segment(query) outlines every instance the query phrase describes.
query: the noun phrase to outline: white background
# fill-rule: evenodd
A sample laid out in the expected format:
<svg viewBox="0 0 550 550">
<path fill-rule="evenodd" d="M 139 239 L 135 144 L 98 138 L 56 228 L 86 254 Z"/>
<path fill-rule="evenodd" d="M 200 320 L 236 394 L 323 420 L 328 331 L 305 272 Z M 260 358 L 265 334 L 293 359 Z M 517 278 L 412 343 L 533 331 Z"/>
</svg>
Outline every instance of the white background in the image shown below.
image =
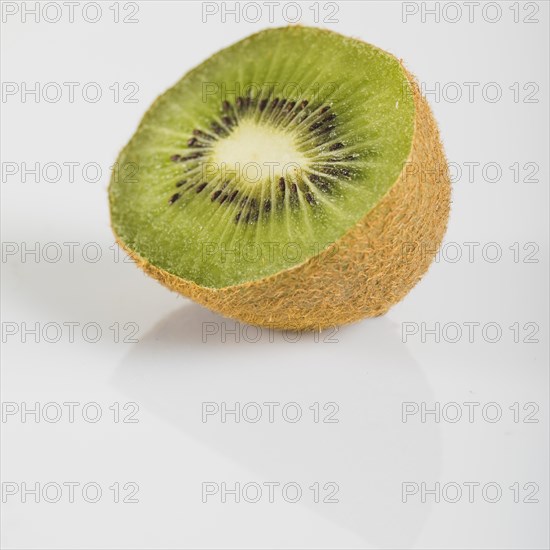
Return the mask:
<svg viewBox="0 0 550 550">
<path fill-rule="evenodd" d="M 71 24 L 66 7 L 59 22 L 22 20 L 21 11 L 10 16 L 4 1 L 1 46 L 2 81 L 18 85 L 78 82 L 73 103 L 66 93 L 54 103 L 19 93 L 2 96 L 2 317 L 4 334 L 1 383 L 4 408 L 60 403 L 64 415 L 54 423 L 17 413 L 2 418 L 2 489 L 77 481 L 74 503 L 65 491 L 58 502 L 34 502 L 34 496 L 5 495 L 2 511 L 3 548 L 149 548 L 548 548 L 548 32 L 548 3 L 499 3 L 501 15 L 477 7 L 470 22 L 466 5 L 455 24 L 456 8 L 439 4 L 440 22 L 420 10 L 437 6 L 420 2 L 347 2 L 319 4 L 320 25 L 373 43 L 399 56 L 430 90 L 439 85 L 440 94 L 428 94 L 451 162 L 463 170 L 455 183 L 445 253 L 408 297 L 383 317 L 291 342 L 291 335 L 263 333 L 255 343 L 255 331 L 220 317 L 168 291 L 114 254 L 107 199 L 109 168 L 155 97 L 215 51 L 267 26 L 285 25 L 281 3 L 270 23 L 266 5 L 257 24 L 216 14 L 204 19 L 201 2 L 138 2 L 137 23 L 113 22 L 112 2 L 101 2 L 102 16 L 96 24 L 86 22 L 78 5 Z M 222 501 L 219 494 L 202 503 L 202 483 L 297 482 L 304 492 L 299 503 L 285 502 L 278 488 L 271 504 L 266 489 L 259 503 Z M 299 403 L 304 417 L 295 424 L 284 420 L 278 407 L 273 424 L 264 416 L 257 424 L 214 415 L 202 422 L 202 402 L 261 403 Z M 448 407 L 439 422 L 416 414 L 402 420 L 403 402 L 435 404 L 478 402 L 473 420 L 448 421 L 457 411 Z M 459 484 L 465 491 L 458 503 L 415 495 L 402 502 L 403 482 L 434 488 L 436 482 Z M 57 181 L 21 177 L 22 164 L 49 163 L 79 162 L 73 183 L 66 169 Z M 56 344 L 30 334 L 23 343 L 22 329 L 50 323 L 50 341 L 66 322 L 79 322 L 71 343 L 67 327 Z M 337 423 L 314 422 L 310 405 L 331 402 L 338 404 Z M 338 483 L 337 503 L 315 503 L 309 485 Z M 113 502 L 114 482 L 138 485 L 137 503 Z M 133 423 L 114 420 L 113 403 L 139 408 Z M 98 503 L 85 502 L 80 488 L 91 481 L 104 490 Z M 81 97 L 84 83 L 97 82 L 104 95 L 94 104 Z M 97 402 L 103 415 L 96 424 L 82 417 L 82 404 Z M 503 488 L 499 502 L 489 503 L 480 488 L 490 481 Z M 97 343 L 84 341 L 82 325 L 97 323 L 103 331 Z M 96 183 L 81 175 L 81 166 L 98 162 L 103 174 Z M 20 252 L 36 246 L 55 257 L 57 244 L 63 252 L 57 262 Z M 313 2 L 301 2 L 303 24 L 314 24 Z M 113 323 L 119 323 L 121 341 L 137 326 L 136 342 L 114 342 Z M 536 502 L 526 503 L 525 483 L 537 484 Z M 503 173 L 492 183 L 494 172 L 481 173 L 486 163 L 497 163 Z M 122 89 L 127 82 L 137 84 L 136 103 L 121 101 L 134 87 Z M 525 403 L 536 403 L 535 423 L 526 421 Z M 440 338 L 421 334 L 422 326 L 432 330 L 439 322 Z M 480 484 L 469 503 L 465 481 Z M 492 322 L 503 330 L 499 342 L 491 342 L 495 325 L 481 329 Z M 120 17 L 131 16 L 131 3 L 120 3 Z M 64 402 L 78 402 L 73 423 Z M 471 343 L 465 323 L 479 323 Z M 483 88 L 495 82 L 503 96 L 492 103 L 494 88 Z M 115 103 L 111 86 L 119 82 L 122 97 Z M 516 482 L 521 487 L 519 504 L 509 487 Z M 503 413 L 499 422 L 486 420 L 498 407 Z M 465 163 L 479 163 L 470 181 Z M 67 242 L 76 242 L 74 262 L 69 258 Z M 454 344 L 454 324 L 463 328 L 462 337 Z M 514 181 L 513 163 L 520 163 L 519 182 Z M 513 324 L 518 322 L 520 343 L 514 342 Z M 508 407 L 519 405 L 519 423 Z M 480 243 L 469 257 L 466 243 Z M 103 256 L 92 263 L 98 245 Z M 498 247 L 503 257 L 491 262 Z M 463 96 L 454 102 L 457 85 Z M 418 333 L 403 337 L 416 326 Z"/>
</svg>

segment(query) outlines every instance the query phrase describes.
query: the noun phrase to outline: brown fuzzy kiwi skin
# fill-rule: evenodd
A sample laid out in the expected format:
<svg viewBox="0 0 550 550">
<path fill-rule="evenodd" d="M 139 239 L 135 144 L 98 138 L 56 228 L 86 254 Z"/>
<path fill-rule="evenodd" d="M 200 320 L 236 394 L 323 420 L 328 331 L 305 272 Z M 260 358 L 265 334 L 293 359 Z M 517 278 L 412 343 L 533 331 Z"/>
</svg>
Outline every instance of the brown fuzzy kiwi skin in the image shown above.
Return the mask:
<svg viewBox="0 0 550 550">
<path fill-rule="evenodd" d="M 209 288 L 181 278 L 153 265 L 130 249 L 117 237 L 118 243 L 133 259 L 138 266 L 165 286 L 224 316 L 257 326 L 300 331 L 322 329 L 354 322 L 363 318 L 381 315 L 405 296 L 427 271 L 445 234 L 450 208 L 451 188 L 447 164 L 437 126 L 428 104 L 421 94 L 414 77 L 403 68 L 409 81 L 415 105 L 415 120 L 413 141 L 408 159 L 395 183 L 375 207 L 342 237 L 325 250 L 301 264 L 268 277 L 223 288 Z"/>
</svg>

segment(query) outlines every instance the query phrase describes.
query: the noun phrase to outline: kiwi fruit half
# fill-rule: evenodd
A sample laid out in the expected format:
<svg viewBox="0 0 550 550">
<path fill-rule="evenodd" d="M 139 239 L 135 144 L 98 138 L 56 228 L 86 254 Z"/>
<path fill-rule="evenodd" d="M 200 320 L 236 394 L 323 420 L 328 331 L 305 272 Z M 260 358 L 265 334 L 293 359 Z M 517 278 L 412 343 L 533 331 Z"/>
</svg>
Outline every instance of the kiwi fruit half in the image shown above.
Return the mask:
<svg viewBox="0 0 550 550">
<path fill-rule="evenodd" d="M 405 296 L 426 271 L 442 239 L 449 213 L 450 189 L 447 166 L 434 119 L 412 76 L 394 56 L 369 44 L 322 29 L 294 26 L 261 31 L 213 55 L 186 75 L 152 104 L 129 143 L 121 152 L 109 188 L 112 226 L 118 242 L 146 272 L 168 287 L 224 315 L 255 325 L 297 330 L 318 329 L 381 314 Z"/>
</svg>

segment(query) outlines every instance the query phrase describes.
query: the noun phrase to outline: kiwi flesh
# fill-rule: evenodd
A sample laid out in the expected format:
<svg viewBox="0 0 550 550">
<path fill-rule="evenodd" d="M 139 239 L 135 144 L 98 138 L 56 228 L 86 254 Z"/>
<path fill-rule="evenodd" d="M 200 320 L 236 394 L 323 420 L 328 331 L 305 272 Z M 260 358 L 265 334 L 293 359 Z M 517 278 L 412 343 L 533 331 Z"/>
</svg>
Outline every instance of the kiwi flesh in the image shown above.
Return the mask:
<svg viewBox="0 0 550 550">
<path fill-rule="evenodd" d="M 321 29 L 297 26 L 266 30 L 249 37 L 210 57 L 157 99 L 145 115 L 132 139 L 119 155 L 117 173 L 112 176 L 109 191 L 112 227 L 118 242 L 145 271 L 170 288 L 222 314 L 251 324 L 297 330 L 320 329 L 384 313 L 407 294 L 426 271 L 445 233 L 449 210 L 450 188 L 447 166 L 435 121 L 412 76 L 395 57 L 371 45 Z"/>
</svg>

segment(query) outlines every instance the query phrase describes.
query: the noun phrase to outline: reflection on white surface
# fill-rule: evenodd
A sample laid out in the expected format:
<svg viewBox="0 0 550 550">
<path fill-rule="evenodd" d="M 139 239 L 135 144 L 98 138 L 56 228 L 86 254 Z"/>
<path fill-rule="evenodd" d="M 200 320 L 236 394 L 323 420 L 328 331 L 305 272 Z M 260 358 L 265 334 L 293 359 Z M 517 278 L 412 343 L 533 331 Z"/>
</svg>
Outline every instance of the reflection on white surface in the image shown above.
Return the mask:
<svg viewBox="0 0 550 550">
<path fill-rule="evenodd" d="M 358 325 L 343 328 L 329 336 L 322 332 L 317 343 L 313 334 L 304 334 L 298 343 L 286 342 L 281 332 L 265 332 L 259 342 L 242 341 L 244 327 L 193 304 L 188 304 L 159 322 L 124 358 L 116 372 L 115 384 L 130 400 L 138 402 L 174 425 L 186 435 L 198 440 L 229 460 L 237 462 L 250 472 L 250 481 L 296 481 L 304 488 L 315 482 L 336 481 L 340 488 L 338 504 L 313 504 L 306 498 L 316 513 L 354 532 L 372 547 L 403 548 L 413 545 L 430 511 L 430 504 L 402 504 L 400 483 L 411 480 L 439 478 L 440 444 L 438 427 L 415 429 L 401 422 L 401 401 L 433 401 L 433 393 L 424 375 L 401 342 L 399 328 L 387 318 L 374 319 Z M 201 420 L 202 402 L 226 402 L 230 409 L 236 403 L 297 402 L 304 413 L 299 423 L 288 423 L 278 414 L 270 424 L 265 415 L 256 423 L 234 421 L 230 414 L 222 424 L 220 415 Z M 315 402 L 339 404 L 338 423 L 313 423 L 313 412 L 307 408 Z M 221 343 L 221 335 L 204 337 L 203 330 L 222 325 L 238 333 L 226 335 L 227 343 Z M 219 476 L 214 470 L 208 480 L 197 479 L 196 486 L 188 488 L 198 501 L 200 483 Z M 323 343 L 328 337 L 335 343 Z"/>
</svg>

